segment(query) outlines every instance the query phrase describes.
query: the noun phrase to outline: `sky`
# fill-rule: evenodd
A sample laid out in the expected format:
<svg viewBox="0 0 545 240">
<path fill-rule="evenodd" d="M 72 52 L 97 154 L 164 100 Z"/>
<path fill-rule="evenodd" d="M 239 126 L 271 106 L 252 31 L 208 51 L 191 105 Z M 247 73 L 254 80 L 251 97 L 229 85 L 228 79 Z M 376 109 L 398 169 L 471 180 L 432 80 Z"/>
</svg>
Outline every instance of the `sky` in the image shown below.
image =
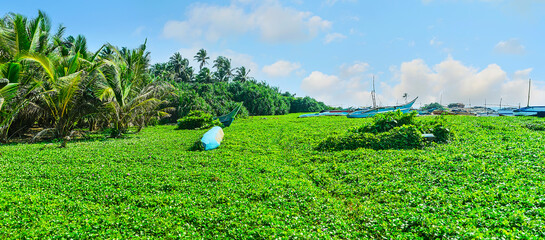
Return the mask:
<svg viewBox="0 0 545 240">
<path fill-rule="evenodd" d="M 2 2 L 1 15 L 12 12 L 35 18 L 39 9 L 48 14 L 56 28 L 60 23 L 67 28 L 64 36 L 81 34 L 87 38 L 89 50 L 96 51 L 105 43 L 134 48 L 147 41 L 152 63 L 166 62 L 175 52 L 179 52 L 196 66 L 193 57 L 200 48 L 207 50 L 212 60 L 219 56 L 224 56 L 232 60 L 233 67 L 245 66 L 250 69 L 250 76 L 298 96 L 310 96 L 329 105 L 345 107 L 370 106 L 373 77 L 379 105 L 397 104 L 418 97 L 415 108 L 433 102 L 447 103 L 461 102 L 468 106 L 499 105 L 523 106 L 527 104 L 528 82 L 532 79 L 530 105 L 545 105 L 545 0 L 312 0 L 248 0 L 200 1 L 156 0 L 111 1 L 95 0 L 88 3 L 63 0 L 53 1 L 26 0 Z"/>
</svg>

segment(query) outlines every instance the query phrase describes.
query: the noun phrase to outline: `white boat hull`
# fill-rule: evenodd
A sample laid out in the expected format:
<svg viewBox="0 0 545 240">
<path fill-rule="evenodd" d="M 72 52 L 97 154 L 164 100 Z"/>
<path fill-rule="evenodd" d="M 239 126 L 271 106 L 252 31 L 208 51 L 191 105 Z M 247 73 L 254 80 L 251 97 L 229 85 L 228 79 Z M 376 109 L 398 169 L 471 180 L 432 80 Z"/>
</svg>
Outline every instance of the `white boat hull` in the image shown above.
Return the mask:
<svg viewBox="0 0 545 240">
<path fill-rule="evenodd" d="M 418 97 L 412 101 L 404 105 L 389 107 L 372 109 L 368 110 L 360 111 L 356 111 L 351 113 L 346 116 L 349 118 L 362 118 L 371 117 L 377 114 L 378 114 L 395 111 L 399 110 L 404 113 L 406 113 L 410 112 L 410 109 Z"/>
</svg>

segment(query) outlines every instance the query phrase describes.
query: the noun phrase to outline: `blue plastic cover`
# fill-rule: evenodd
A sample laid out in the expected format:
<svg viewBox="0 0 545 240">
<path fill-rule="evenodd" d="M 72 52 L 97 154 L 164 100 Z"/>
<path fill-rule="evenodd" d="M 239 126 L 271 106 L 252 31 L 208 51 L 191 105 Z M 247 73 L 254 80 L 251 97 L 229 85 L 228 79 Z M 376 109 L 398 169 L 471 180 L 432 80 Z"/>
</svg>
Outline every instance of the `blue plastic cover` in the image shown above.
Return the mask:
<svg viewBox="0 0 545 240">
<path fill-rule="evenodd" d="M 223 137 L 223 131 L 221 127 L 217 126 L 216 126 L 211 129 L 205 133 L 201 139 L 201 142 L 205 150 L 211 150 L 216 148 L 220 146 L 220 143 Z"/>
</svg>

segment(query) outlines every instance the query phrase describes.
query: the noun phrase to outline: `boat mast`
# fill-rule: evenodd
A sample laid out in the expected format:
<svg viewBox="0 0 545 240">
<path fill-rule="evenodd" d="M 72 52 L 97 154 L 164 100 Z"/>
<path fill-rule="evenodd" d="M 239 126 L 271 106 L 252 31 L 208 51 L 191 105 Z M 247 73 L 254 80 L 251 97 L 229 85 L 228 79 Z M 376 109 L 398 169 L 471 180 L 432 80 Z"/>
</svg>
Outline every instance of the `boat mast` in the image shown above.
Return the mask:
<svg viewBox="0 0 545 240">
<path fill-rule="evenodd" d="M 375 90 L 375 81 L 374 81 L 375 79 L 373 74 L 373 80 L 372 85 L 373 83 L 373 89 L 371 93 L 372 97 L 373 104 L 373 108 L 376 108 L 376 98 L 375 93 L 376 95 Z"/>
<path fill-rule="evenodd" d="M 486 101 L 486 97 L 484 103 L 486 115 L 488 115 L 488 111 Z"/>
<path fill-rule="evenodd" d="M 528 98 L 527 107 L 529 107 L 530 99 L 530 95 L 531 83 L 531 79 L 529 79 L 529 83 L 528 94 Z"/>
</svg>

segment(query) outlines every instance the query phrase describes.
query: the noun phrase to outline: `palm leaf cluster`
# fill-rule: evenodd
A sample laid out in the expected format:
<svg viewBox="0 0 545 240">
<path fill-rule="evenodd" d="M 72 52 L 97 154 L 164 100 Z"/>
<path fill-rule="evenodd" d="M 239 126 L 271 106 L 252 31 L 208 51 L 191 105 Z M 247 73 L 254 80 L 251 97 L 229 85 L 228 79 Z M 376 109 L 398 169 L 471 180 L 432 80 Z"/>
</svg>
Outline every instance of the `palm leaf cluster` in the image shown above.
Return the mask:
<svg viewBox="0 0 545 240">
<path fill-rule="evenodd" d="M 75 129 L 87 127 L 91 129 L 112 128 L 112 136 L 120 136 L 134 126 L 141 128 L 155 119 L 166 114 L 157 108 L 172 91 L 169 83 L 153 81 L 149 74 L 149 54 L 146 50 L 146 42 L 136 49 L 119 48 L 109 45 L 105 45 L 94 53 L 87 50 L 86 40 L 84 36 L 64 37 L 64 27 L 60 26 L 54 34 L 51 33 L 51 22 L 46 14 L 40 11 L 36 18 L 30 19 L 19 14 L 11 13 L 0 19 L 0 141 L 5 142 L 12 138 L 28 135 L 30 129 L 41 130 L 33 137 L 67 138 L 74 133 Z"/>
</svg>

